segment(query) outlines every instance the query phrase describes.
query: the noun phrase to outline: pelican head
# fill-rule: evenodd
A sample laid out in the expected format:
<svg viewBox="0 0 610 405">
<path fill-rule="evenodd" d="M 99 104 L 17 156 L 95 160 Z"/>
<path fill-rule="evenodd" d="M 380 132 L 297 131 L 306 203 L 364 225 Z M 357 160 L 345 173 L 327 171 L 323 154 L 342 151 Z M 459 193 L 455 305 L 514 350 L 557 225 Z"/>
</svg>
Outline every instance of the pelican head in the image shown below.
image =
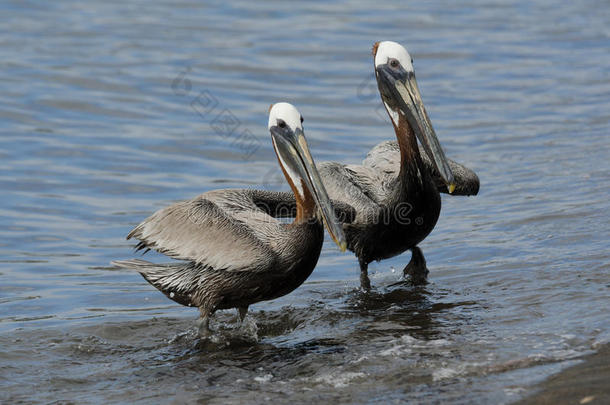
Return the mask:
<svg viewBox="0 0 610 405">
<path fill-rule="evenodd" d="M 398 128 L 399 115 L 404 116 L 428 155 L 433 161 L 451 193 L 455 189 L 454 178 L 445 155 L 442 149 L 423 104 L 416 81 L 413 66 L 413 60 L 405 48 L 396 42 L 388 41 L 375 43 L 373 50 L 376 77 L 382 100 L 394 124 Z"/>
<path fill-rule="evenodd" d="M 302 126 L 303 118 L 296 108 L 288 103 L 281 102 L 270 106 L 268 127 L 270 131 L 274 148 L 280 164 L 297 200 L 297 205 L 309 200 L 308 196 L 312 197 L 320 212 L 325 225 L 332 238 L 343 252 L 346 248 L 346 240 L 341 227 L 336 218 L 326 190 L 322 182 L 309 150 Z"/>
</svg>

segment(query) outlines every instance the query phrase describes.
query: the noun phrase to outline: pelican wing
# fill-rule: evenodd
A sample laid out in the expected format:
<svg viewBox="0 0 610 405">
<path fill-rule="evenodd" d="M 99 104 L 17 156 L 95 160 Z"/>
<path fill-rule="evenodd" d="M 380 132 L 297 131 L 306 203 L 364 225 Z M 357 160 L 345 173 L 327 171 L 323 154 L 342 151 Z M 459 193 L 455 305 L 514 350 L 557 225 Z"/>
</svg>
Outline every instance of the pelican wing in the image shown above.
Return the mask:
<svg viewBox="0 0 610 405">
<path fill-rule="evenodd" d="M 218 270 L 228 270 L 232 271 L 266 269 L 278 256 L 269 245 L 270 239 L 281 231 L 279 222 L 259 209 L 253 201 L 249 190 L 215 190 L 186 201 L 177 203 L 158 211 L 134 228 L 128 235 L 127 239 L 134 237 L 140 240 L 137 249 L 152 249 L 177 259 L 186 260 Z"/>
<path fill-rule="evenodd" d="M 397 141 L 384 141 L 374 147 L 367 155 L 362 164 L 366 167 L 376 169 L 394 177 L 398 175 L 400 168 L 400 153 Z M 452 195 L 476 195 L 479 190 L 479 179 L 475 172 L 468 168 L 448 158 L 449 166 L 454 176 L 456 188 Z M 432 161 L 426 153 L 421 153 L 422 160 L 436 184 L 440 193 L 448 193 L 448 190 L 438 171 Z"/>
<path fill-rule="evenodd" d="M 359 217 L 364 213 L 375 213 L 379 208 L 380 204 L 385 198 L 388 192 L 391 191 L 390 178 L 378 170 L 358 165 L 346 165 L 334 162 L 324 162 L 319 165 L 319 172 L 329 196 L 333 202 L 338 201 L 354 210 Z"/>
</svg>

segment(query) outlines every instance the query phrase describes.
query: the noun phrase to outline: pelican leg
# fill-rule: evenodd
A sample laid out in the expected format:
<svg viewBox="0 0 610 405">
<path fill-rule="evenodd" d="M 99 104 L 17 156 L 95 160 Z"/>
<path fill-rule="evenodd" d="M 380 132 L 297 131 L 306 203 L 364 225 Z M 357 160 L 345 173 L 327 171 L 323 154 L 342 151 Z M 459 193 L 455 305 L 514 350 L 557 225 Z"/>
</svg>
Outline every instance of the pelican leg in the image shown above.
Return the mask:
<svg viewBox="0 0 610 405">
<path fill-rule="evenodd" d="M 361 288 L 365 290 L 366 291 L 370 291 L 371 287 L 370 280 L 368 274 L 368 263 L 366 263 L 363 259 L 359 259 L 360 271 L 360 280 Z"/>
<path fill-rule="evenodd" d="M 210 336 L 212 332 L 209 327 L 210 311 L 200 306 L 200 317 L 197 322 L 198 328 L 198 333 L 201 338 L 206 338 Z"/>
<path fill-rule="evenodd" d="M 238 310 L 240 321 L 240 323 L 243 323 L 244 320 L 248 311 L 248 306 L 244 306 L 246 307 L 239 307 L 237 308 Z"/>
<path fill-rule="evenodd" d="M 414 247 L 411 249 L 412 253 L 412 257 L 410 261 L 407 266 L 403 269 L 404 276 L 409 278 L 411 283 L 415 285 L 423 285 L 427 284 L 427 277 L 429 272 L 426 266 L 426 261 L 420 248 L 418 247 Z"/>
</svg>

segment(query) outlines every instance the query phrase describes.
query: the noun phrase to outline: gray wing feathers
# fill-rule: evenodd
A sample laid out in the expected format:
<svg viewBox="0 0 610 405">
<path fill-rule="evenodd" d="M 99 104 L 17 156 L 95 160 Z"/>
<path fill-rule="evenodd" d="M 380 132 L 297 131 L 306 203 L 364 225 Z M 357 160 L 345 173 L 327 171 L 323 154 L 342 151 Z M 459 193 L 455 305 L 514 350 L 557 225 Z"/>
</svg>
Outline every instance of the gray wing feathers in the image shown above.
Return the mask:
<svg viewBox="0 0 610 405">
<path fill-rule="evenodd" d="M 371 149 L 363 161 L 363 166 L 373 168 L 397 176 L 400 169 L 400 152 L 397 141 L 383 141 Z"/>
<path fill-rule="evenodd" d="M 193 267 L 193 263 L 177 263 L 157 264 L 142 260 L 135 259 L 129 260 L 113 261 L 112 264 L 124 268 L 135 270 L 139 272 L 152 284 L 163 291 L 174 291 L 183 293 L 187 293 L 197 286 L 198 277 L 196 272 L 192 271 Z"/>
<path fill-rule="evenodd" d="M 247 190 L 219 190 L 203 194 L 191 200 L 180 202 L 158 211 L 134 228 L 128 235 L 127 239 L 134 237 L 142 241 L 137 247 L 153 249 L 174 258 L 190 261 L 219 270 L 254 270 L 258 267 L 268 267 L 269 261 L 275 258 L 275 253 L 266 243 L 272 229 L 279 227 L 277 221 L 260 211 L 253 203 L 247 194 Z"/>
<path fill-rule="evenodd" d="M 205 268 L 201 268 L 191 262 L 159 264 L 137 259 L 113 261 L 112 265 L 137 271 L 152 285 L 162 292 L 169 298 L 183 305 L 190 306 L 197 306 L 201 305 L 201 298 L 197 292 L 201 289 L 201 285 L 205 282 L 206 273 Z"/>
<path fill-rule="evenodd" d="M 319 172 L 329 196 L 333 202 L 337 201 L 348 206 L 360 216 L 364 213 L 376 212 L 379 208 L 379 204 L 384 199 L 387 189 L 387 184 L 385 176 L 377 170 L 362 166 L 354 165 L 345 165 L 334 162 L 324 162 L 319 165 Z"/>
<path fill-rule="evenodd" d="M 400 153 L 397 141 L 384 141 L 375 146 L 368 154 L 363 162 L 363 166 L 375 169 L 389 175 L 397 176 L 400 169 Z M 455 178 L 456 188 L 452 195 L 475 195 L 478 193 L 480 184 L 479 179 L 475 172 L 468 168 L 448 158 L 449 165 Z M 423 161 L 436 184 L 439 192 L 448 193 L 448 190 L 445 184 L 433 163 L 426 153 L 422 153 L 421 156 Z"/>
</svg>

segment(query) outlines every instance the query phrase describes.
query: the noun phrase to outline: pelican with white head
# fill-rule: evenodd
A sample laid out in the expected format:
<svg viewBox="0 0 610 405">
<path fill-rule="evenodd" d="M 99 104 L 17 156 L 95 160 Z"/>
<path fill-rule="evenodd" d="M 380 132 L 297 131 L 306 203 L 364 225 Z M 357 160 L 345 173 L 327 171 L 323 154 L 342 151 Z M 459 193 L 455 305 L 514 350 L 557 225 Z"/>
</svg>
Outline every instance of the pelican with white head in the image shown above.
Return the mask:
<svg viewBox="0 0 610 405">
<path fill-rule="evenodd" d="M 408 123 L 412 128 L 425 151 L 432 160 L 451 193 L 455 188 L 455 181 L 445 154 L 436 135 L 424 106 L 417 84 L 413 67 L 413 60 L 405 48 L 396 42 L 389 41 L 377 42 L 373 49 L 374 54 L 375 72 L 382 100 L 396 128 L 399 124 L 399 114 L 405 117 Z"/>
<path fill-rule="evenodd" d="M 346 248 L 346 241 L 341 226 L 336 218 L 328 195 L 309 150 L 302 126 L 303 120 L 302 116 L 294 106 L 288 103 L 282 102 L 270 106 L 268 126 L 272 137 L 273 145 L 281 167 L 295 195 L 297 206 L 297 214 L 295 223 L 309 219 L 317 207 L 329 234 L 343 252 Z"/>
</svg>

